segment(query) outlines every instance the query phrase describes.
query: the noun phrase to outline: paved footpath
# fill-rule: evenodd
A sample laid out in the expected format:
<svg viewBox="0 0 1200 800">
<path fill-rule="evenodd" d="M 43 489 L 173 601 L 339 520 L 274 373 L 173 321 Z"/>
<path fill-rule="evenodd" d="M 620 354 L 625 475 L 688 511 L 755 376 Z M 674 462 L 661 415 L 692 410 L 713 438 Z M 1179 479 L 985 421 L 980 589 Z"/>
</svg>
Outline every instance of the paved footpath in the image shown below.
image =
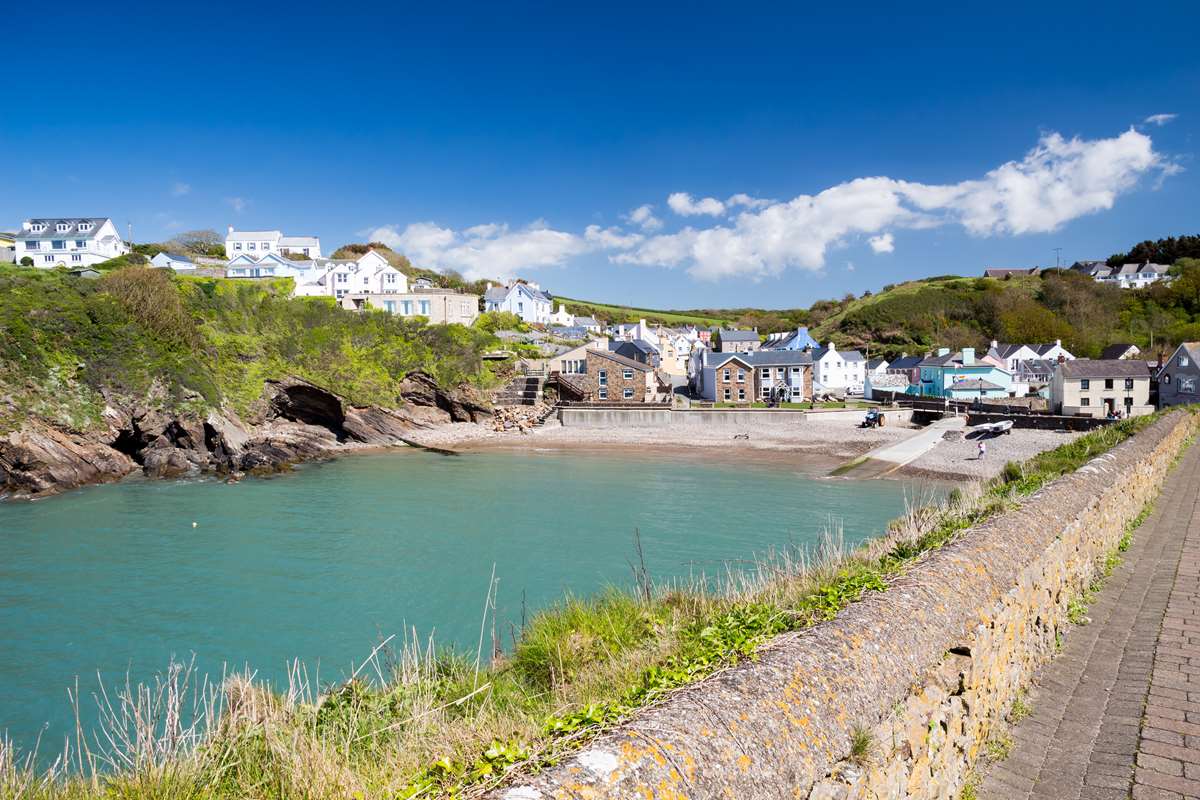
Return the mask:
<svg viewBox="0 0 1200 800">
<path fill-rule="evenodd" d="M 1151 515 L 1134 535 L 1134 542 L 1089 609 L 1090 624 L 1070 629 L 1062 653 L 1038 672 L 1029 699 L 1033 713 L 1012 727 L 1013 746 L 1008 757 L 989 767 L 977 795 L 983 800 L 1174 800 L 1200 797 L 1200 445 L 1191 447 L 1169 476 Z"/>
</svg>

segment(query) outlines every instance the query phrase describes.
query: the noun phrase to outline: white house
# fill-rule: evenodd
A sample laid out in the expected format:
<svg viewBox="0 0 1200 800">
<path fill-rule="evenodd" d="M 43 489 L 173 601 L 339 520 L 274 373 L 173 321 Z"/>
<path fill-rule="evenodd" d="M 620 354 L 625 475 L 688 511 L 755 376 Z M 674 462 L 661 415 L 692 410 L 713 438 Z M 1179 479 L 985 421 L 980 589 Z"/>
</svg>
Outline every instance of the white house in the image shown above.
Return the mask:
<svg viewBox="0 0 1200 800">
<path fill-rule="evenodd" d="M 1023 362 L 1032 360 L 1065 361 L 1074 360 L 1075 356 L 1063 347 L 1061 340 L 1057 340 L 1053 343 L 1035 344 L 1023 344 L 1001 343 L 993 340 L 987 353 L 981 360 L 987 361 L 1012 373 L 1016 373 Z"/>
<path fill-rule="evenodd" d="M 409 288 L 407 276 L 388 263 L 386 259 L 372 249 L 357 259 L 316 259 L 311 262 L 297 262 L 302 265 L 312 265 L 297 282 L 294 294 L 298 296 L 327 296 L 340 300 L 349 294 L 378 295 L 408 294 Z"/>
<path fill-rule="evenodd" d="M 319 237 L 309 236 L 286 236 L 277 230 L 253 231 L 238 231 L 229 225 L 225 242 L 226 256 L 231 259 L 246 254 L 256 258 L 266 254 L 284 254 L 302 255 L 310 259 L 321 258 L 320 242 Z"/>
<path fill-rule="evenodd" d="M 814 391 L 820 390 L 858 394 L 863 393 L 865 374 L 865 359 L 858 350 L 838 351 L 831 341 L 826 347 L 816 349 L 812 352 Z"/>
<path fill-rule="evenodd" d="M 527 323 L 546 325 L 550 324 L 553 306 L 553 301 L 549 294 L 542 290 L 538 284 L 516 281 L 507 286 L 495 287 L 488 283 L 484 298 L 486 312 L 506 312 L 513 313 Z"/>
<path fill-rule="evenodd" d="M 1161 280 L 1169 280 L 1168 271 L 1170 266 L 1151 263 L 1135 264 L 1123 264 L 1119 266 L 1109 267 L 1104 261 L 1089 260 L 1077 262 L 1071 266 L 1072 270 L 1087 275 L 1098 282 L 1116 286 L 1123 289 L 1142 288 Z"/>
<path fill-rule="evenodd" d="M 78 267 L 92 265 L 129 253 L 129 249 L 110 218 L 38 218 L 26 220 L 22 225 L 22 229 L 14 236 L 15 258 L 19 263 L 25 257 L 31 258 L 36 268 L 51 268 L 57 266 Z"/>
<path fill-rule="evenodd" d="M 164 251 L 157 254 L 151 259 L 151 263 L 154 267 L 163 268 L 168 268 L 178 271 L 194 271 L 197 265 L 184 255 L 168 253 Z"/>
<path fill-rule="evenodd" d="M 566 311 L 565 305 L 560 303 L 558 310 L 551 314 L 549 320 L 549 324 L 566 327 L 574 327 L 576 323 L 576 319 L 574 315 Z"/>
<path fill-rule="evenodd" d="M 276 253 L 258 254 L 244 253 L 229 260 L 226 267 L 226 278 L 269 278 L 286 277 L 299 278 L 309 275 L 304 262 L 294 262 Z"/>
</svg>

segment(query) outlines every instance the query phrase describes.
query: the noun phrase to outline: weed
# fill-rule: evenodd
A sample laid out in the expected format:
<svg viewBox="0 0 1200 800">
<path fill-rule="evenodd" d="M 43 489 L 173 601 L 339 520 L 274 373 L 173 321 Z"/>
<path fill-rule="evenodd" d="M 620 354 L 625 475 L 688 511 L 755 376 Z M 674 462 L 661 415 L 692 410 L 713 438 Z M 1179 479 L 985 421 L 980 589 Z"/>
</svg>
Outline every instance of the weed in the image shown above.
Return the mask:
<svg viewBox="0 0 1200 800">
<path fill-rule="evenodd" d="M 1008 719 L 1010 723 L 1015 724 L 1030 716 L 1033 711 L 1032 707 L 1027 701 L 1026 695 L 1024 691 L 1018 691 L 1008 714 Z"/>
<path fill-rule="evenodd" d="M 1002 761 L 1008 758 L 1011 753 L 1013 745 L 1013 741 L 1008 731 L 1004 731 L 997 734 L 986 743 L 986 747 L 987 757 L 994 762 Z"/>
<path fill-rule="evenodd" d="M 872 760 L 875 750 L 875 743 L 873 735 L 870 729 L 861 725 L 856 725 L 851 732 L 851 743 L 849 759 L 854 765 L 864 766 Z"/>
<path fill-rule="evenodd" d="M 1088 606 L 1083 597 L 1078 597 L 1073 599 L 1068 603 L 1067 614 L 1069 622 L 1074 625 L 1085 625 L 1091 621 L 1087 616 Z"/>
</svg>

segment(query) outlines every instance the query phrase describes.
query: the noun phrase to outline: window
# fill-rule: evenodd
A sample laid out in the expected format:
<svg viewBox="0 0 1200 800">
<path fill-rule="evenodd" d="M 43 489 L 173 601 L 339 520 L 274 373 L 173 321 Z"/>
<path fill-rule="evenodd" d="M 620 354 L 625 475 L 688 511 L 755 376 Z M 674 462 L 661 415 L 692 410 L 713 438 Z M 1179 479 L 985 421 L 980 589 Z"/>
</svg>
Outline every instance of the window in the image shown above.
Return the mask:
<svg viewBox="0 0 1200 800">
<path fill-rule="evenodd" d="M 770 387 L 763 385 L 760 392 L 761 396 L 764 400 L 769 398 L 770 392 Z"/>
<path fill-rule="evenodd" d="M 632 399 L 634 396 L 634 390 L 631 388 L 625 388 L 622 393 L 623 399 Z"/>
<path fill-rule="evenodd" d="M 395 274 L 387 273 L 385 276 L 385 282 L 391 284 L 395 284 Z"/>
<path fill-rule="evenodd" d="M 1134 379 L 1130 378 L 1126 378 L 1124 382 L 1124 387 L 1126 391 L 1132 391 L 1134 387 Z"/>
<path fill-rule="evenodd" d="M 777 378 L 781 380 L 785 377 L 786 370 L 782 366 L 776 369 L 777 374 Z"/>
<path fill-rule="evenodd" d="M 1196 378 L 1192 376 L 1181 376 L 1178 382 L 1177 393 L 1193 394 L 1196 392 Z"/>
<path fill-rule="evenodd" d="M 743 402 L 746 398 L 746 394 L 744 388 L 738 388 L 738 400 Z"/>
<path fill-rule="evenodd" d="M 340 300 L 346 293 L 346 291 L 342 289 L 336 289 L 335 292 L 335 297 Z"/>
<path fill-rule="evenodd" d="M 395 308 L 395 301 L 385 300 L 384 305 L 385 310 L 389 313 L 394 313 L 396 309 Z"/>
<path fill-rule="evenodd" d="M 75 248 L 82 249 L 86 248 L 86 240 L 75 240 Z"/>
<path fill-rule="evenodd" d="M 25 244 L 25 249 L 28 251 L 35 251 L 40 249 L 40 242 L 36 241 L 27 241 Z"/>
<path fill-rule="evenodd" d="M 53 263 L 54 259 L 55 258 L 51 255 L 48 255 L 44 256 L 44 262 L 49 263 Z"/>
<path fill-rule="evenodd" d="M 72 261 L 77 262 L 81 262 L 82 258 L 81 254 L 72 254 Z"/>
<path fill-rule="evenodd" d="M 247 243 L 247 250 L 252 250 L 250 251 L 256 250 L 256 245 L 254 242 L 251 242 Z"/>
<path fill-rule="evenodd" d="M 41 223 L 35 223 L 31 225 L 30 231 L 37 233 L 43 232 L 46 229 L 46 225 Z"/>
<path fill-rule="evenodd" d="M 345 273 L 336 273 L 336 282 L 341 283 L 345 283 L 348 279 L 348 275 Z"/>
<path fill-rule="evenodd" d="M 83 232 L 87 232 L 91 230 L 93 226 L 91 223 L 85 222 L 81 222 L 78 226 L 78 231 Z"/>
<path fill-rule="evenodd" d="M 1170 384 L 1171 382 L 1171 377 L 1169 373 L 1165 374 L 1164 374 L 1163 378 L 1162 383 L 1166 384 Z"/>
<path fill-rule="evenodd" d="M 429 300 L 420 300 L 418 304 L 419 306 L 419 313 L 424 316 L 430 316 L 430 311 L 431 305 Z"/>
<path fill-rule="evenodd" d="M 1080 405 L 1084 407 L 1090 406 L 1090 398 L 1086 397 L 1080 398 Z"/>
<path fill-rule="evenodd" d="M 607 388 L 601 386 L 598 391 L 598 399 L 603 400 L 608 400 L 608 392 Z"/>
<path fill-rule="evenodd" d="M 1090 379 L 1080 379 L 1080 389 L 1085 391 L 1090 389 Z"/>
<path fill-rule="evenodd" d="M 723 380 L 726 382 L 730 381 L 731 377 L 731 370 L 727 368 L 723 370 Z"/>
<path fill-rule="evenodd" d="M 745 383 L 745 370 L 741 369 L 738 369 L 737 376 L 737 383 Z"/>
<path fill-rule="evenodd" d="M 310 249 L 306 247 L 307 248 L 303 248 L 303 255 L 308 256 L 310 255 Z"/>
<path fill-rule="evenodd" d="M 1113 379 L 1109 378 L 1104 380 L 1104 389 L 1113 389 Z"/>
<path fill-rule="evenodd" d="M 405 300 L 401 302 L 402 315 L 408 316 L 412 314 L 412 300 Z"/>
<path fill-rule="evenodd" d="M 731 391 L 728 387 L 723 390 L 723 397 L 724 401 L 730 401 L 731 397 Z"/>
<path fill-rule="evenodd" d="M 62 250 L 66 249 L 66 245 L 65 240 L 52 240 L 52 249 L 57 250 Z"/>
<path fill-rule="evenodd" d="M 801 372 L 801 368 L 797 366 L 793 366 L 792 368 L 791 366 L 791 372 L 793 375 L 797 375 Z"/>
<path fill-rule="evenodd" d="M 633 370 L 628 368 L 623 370 L 623 374 L 622 375 L 623 379 L 628 380 L 633 380 Z"/>
<path fill-rule="evenodd" d="M 271 249 L 271 246 L 269 242 L 262 242 L 261 247 L 261 249 L 266 251 Z"/>
<path fill-rule="evenodd" d="M 233 249 L 236 250 L 242 250 L 242 244 L 239 242 L 235 242 L 233 245 Z"/>
<path fill-rule="evenodd" d="M 61 222 L 56 225 L 56 230 L 59 232 L 67 232 L 70 228 L 70 224 Z"/>
<path fill-rule="evenodd" d="M 598 382 L 600 386 L 607 386 L 608 382 L 607 369 L 599 369 L 598 372 Z"/>
<path fill-rule="evenodd" d="M 764 379 L 769 379 L 770 375 L 770 368 L 761 368 L 761 377 Z"/>
<path fill-rule="evenodd" d="M 1184 367 L 1188 366 L 1189 362 L 1188 355 L 1181 353 L 1178 360 L 1179 366 Z"/>
</svg>

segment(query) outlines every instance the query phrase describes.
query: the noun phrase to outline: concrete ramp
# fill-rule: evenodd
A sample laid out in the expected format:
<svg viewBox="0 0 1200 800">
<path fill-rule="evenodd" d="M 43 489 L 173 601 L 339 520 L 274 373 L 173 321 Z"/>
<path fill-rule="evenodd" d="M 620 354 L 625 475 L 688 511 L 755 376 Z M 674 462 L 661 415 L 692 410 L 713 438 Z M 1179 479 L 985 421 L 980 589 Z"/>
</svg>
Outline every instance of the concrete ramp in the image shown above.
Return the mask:
<svg viewBox="0 0 1200 800">
<path fill-rule="evenodd" d="M 882 477 L 910 463 L 936 447 L 948 431 L 960 431 L 965 428 L 966 417 L 946 417 L 917 431 L 907 439 L 882 446 L 839 467 L 831 475 L 859 478 L 873 478 Z"/>
</svg>

